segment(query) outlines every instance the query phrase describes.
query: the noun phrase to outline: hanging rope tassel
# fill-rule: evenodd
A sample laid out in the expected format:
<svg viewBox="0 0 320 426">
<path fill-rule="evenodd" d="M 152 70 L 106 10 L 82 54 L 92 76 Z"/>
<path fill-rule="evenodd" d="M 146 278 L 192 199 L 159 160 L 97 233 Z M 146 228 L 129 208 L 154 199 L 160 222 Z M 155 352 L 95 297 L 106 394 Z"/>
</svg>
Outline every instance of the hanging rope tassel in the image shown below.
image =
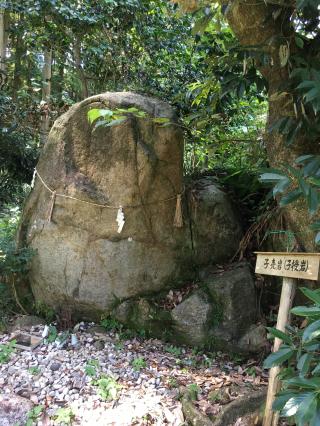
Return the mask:
<svg viewBox="0 0 320 426">
<path fill-rule="evenodd" d="M 51 222 L 53 210 L 55 202 L 56 195 L 56 191 L 53 191 L 51 197 L 51 202 L 49 210 L 48 215 L 47 221 L 50 223 Z"/>
<path fill-rule="evenodd" d="M 182 204 L 182 196 L 181 194 L 177 194 L 176 207 L 174 219 L 174 227 L 181 228 L 183 227 L 183 223 Z"/>
</svg>

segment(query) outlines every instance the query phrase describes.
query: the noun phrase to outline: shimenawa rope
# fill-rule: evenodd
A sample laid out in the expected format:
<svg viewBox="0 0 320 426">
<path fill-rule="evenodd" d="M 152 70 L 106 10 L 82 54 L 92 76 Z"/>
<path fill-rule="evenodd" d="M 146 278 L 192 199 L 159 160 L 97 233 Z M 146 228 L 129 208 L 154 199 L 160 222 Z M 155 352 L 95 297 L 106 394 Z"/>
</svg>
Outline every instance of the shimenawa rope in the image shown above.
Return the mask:
<svg viewBox="0 0 320 426">
<path fill-rule="evenodd" d="M 56 198 L 59 197 L 70 199 L 79 202 L 95 206 L 101 208 L 105 208 L 117 210 L 117 211 L 125 209 L 136 208 L 148 205 L 157 204 L 170 201 L 176 199 L 176 207 L 173 225 L 179 228 L 183 227 L 182 201 L 182 196 L 185 191 L 185 187 L 182 192 L 178 194 L 168 198 L 147 203 L 141 204 L 121 206 L 117 206 L 109 205 L 105 204 L 95 203 L 77 198 L 69 195 L 58 193 L 55 190 L 51 189 L 41 176 L 35 168 L 31 186 L 33 188 L 35 181 L 36 177 L 38 177 L 43 186 L 50 192 L 51 196 L 51 200 L 48 212 L 48 222 L 51 222 L 55 201 Z"/>
</svg>

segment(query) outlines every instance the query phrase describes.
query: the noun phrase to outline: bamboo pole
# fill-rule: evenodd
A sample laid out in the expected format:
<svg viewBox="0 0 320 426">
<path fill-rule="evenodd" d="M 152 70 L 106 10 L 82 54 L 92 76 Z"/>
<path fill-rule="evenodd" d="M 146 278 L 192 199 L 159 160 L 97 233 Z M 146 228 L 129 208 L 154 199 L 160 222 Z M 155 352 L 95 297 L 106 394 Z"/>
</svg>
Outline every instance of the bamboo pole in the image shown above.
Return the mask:
<svg viewBox="0 0 320 426">
<path fill-rule="evenodd" d="M 297 280 L 292 278 L 285 278 L 284 276 L 283 281 L 281 295 L 279 308 L 276 328 L 285 333 L 285 327 L 290 321 L 290 310 L 292 306 Z M 279 382 L 278 375 L 280 371 L 280 367 L 277 366 L 270 369 L 269 377 L 269 381 L 266 404 L 263 426 L 278 426 L 279 414 L 273 412 L 272 407 L 275 397 L 279 387 Z M 281 339 L 275 337 L 273 352 L 277 352 L 282 342 Z"/>
</svg>

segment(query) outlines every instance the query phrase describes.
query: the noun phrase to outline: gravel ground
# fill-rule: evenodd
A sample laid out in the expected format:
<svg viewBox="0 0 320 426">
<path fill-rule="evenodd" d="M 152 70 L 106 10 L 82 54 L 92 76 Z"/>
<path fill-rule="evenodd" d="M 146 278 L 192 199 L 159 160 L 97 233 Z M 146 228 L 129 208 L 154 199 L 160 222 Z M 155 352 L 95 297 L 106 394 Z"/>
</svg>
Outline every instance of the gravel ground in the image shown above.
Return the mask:
<svg viewBox="0 0 320 426">
<path fill-rule="evenodd" d="M 80 323 L 76 334 L 78 342 L 76 346 L 72 346 L 69 337 L 62 348 L 61 341 L 64 335 L 60 333 L 60 339 L 50 343 L 45 341 L 32 351 L 15 350 L 8 362 L 0 364 L 0 385 L 1 393 L 18 395 L 32 401 L 35 406 L 43 405 L 43 411 L 34 423 L 42 426 L 63 424 L 54 418 L 60 407 L 70 408 L 75 416 L 72 425 L 183 425 L 184 421 L 179 395 L 182 386 L 187 386 L 198 394 L 196 405 L 207 414 L 216 415 L 223 405 L 240 396 L 246 391 L 263 387 L 267 384 L 267 375 L 258 366 L 256 360 L 250 360 L 240 364 L 240 360 L 232 359 L 222 353 L 212 354 L 197 352 L 188 348 L 175 347 L 155 339 L 145 339 L 134 337 L 126 339 L 114 332 L 106 332 L 92 324 Z M 42 336 L 44 325 L 30 328 L 30 333 Z M 0 335 L 0 344 L 7 343 L 10 335 Z"/>
</svg>

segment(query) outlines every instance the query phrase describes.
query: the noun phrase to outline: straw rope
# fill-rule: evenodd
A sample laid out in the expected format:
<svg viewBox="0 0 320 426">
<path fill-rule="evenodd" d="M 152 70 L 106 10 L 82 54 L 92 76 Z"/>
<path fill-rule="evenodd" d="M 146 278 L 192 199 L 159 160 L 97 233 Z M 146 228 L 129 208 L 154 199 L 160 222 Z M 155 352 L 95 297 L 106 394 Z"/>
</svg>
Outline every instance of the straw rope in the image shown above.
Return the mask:
<svg viewBox="0 0 320 426">
<path fill-rule="evenodd" d="M 49 187 L 49 186 L 44 180 L 35 168 L 32 184 L 32 188 L 36 178 L 38 177 L 43 186 L 50 192 L 51 196 L 51 202 L 48 213 L 48 222 L 51 221 L 55 200 L 58 197 L 69 199 L 82 203 L 87 204 L 101 208 L 113 209 L 114 210 L 125 209 L 129 209 L 141 207 L 149 205 L 162 203 L 174 200 L 177 200 L 175 217 L 174 226 L 178 227 L 182 227 L 183 225 L 182 217 L 181 198 L 185 191 L 185 188 L 183 188 L 182 192 L 175 195 L 167 198 L 145 203 L 130 205 L 117 205 L 119 206 L 104 204 L 96 203 L 89 201 L 83 200 L 79 198 L 57 192 Z M 178 221 L 176 220 L 177 216 L 181 216 L 181 220 Z"/>
</svg>

